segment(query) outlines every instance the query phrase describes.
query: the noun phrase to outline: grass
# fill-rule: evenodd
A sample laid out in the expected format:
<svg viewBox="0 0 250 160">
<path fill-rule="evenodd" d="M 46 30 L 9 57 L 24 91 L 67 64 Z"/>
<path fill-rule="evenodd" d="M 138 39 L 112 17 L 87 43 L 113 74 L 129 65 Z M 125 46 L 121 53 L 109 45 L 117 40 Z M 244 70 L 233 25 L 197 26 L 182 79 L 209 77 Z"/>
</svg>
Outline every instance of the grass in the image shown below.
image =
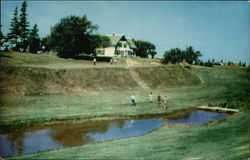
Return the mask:
<svg viewBox="0 0 250 160">
<path fill-rule="evenodd" d="M 100 62 L 98 61 L 96 66 L 93 66 L 93 62 L 90 60 L 71 59 L 71 58 L 66 59 L 60 58 L 55 55 L 51 54 L 36 54 L 17 52 L 1 52 L 0 55 L 0 65 L 11 66 L 18 66 L 36 68 L 60 69 L 73 69 L 94 68 L 112 68 L 114 67 L 107 62 Z M 160 60 L 158 59 L 133 58 L 134 66 L 136 67 L 141 66 L 139 67 L 146 66 L 157 66 L 160 64 Z M 127 58 L 117 58 L 117 63 L 116 67 L 126 68 L 127 66 L 126 62 Z"/>
<path fill-rule="evenodd" d="M 75 60 L 69 59 L 65 60 L 52 55 L 41 55 L 13 53 L 1 53 L 10 57 L 1 57 L 1 82 L 0 127 L 2 132 L 20 128 L 38 125 L 52 125 L 58 123 L 82 123 L 86 121 L 115 119 L 134 116 L 163 114 L 204 105 L 220 106 L 240 109 L 241 113 L 226 119 L 221 123 L 202 127 L 178 126 L 166 126 L 152 133 L 142 136 L 97 144 L 29 155 L 21 158 L 27 159 L 32 158 L 65 158 L 69 159 L 80 158 L 109 159 L 132 158 L 155 159 L 239 159 L 247 157 L 247 128 L 249 105 L 249 73 L 246 72 L 246 68 L 221 66 L 209 67 L 192 67 L 188 69 L 178 65 L 172 65 L 164 66 L 156 64 L 158 60 L 134 58 L 137 63 L 133 69 L 139 76 L 151 89 L 143 90 L 131 76 L 126 66 L 126 59 L 118 59 L 120 64 L 112 67 L 109 63 L 102 62 L 97 66 L 93 67 L 90 61 Z M 169 110 L 164 110 L 162 105 L 149 103 L 148 94 L 154 92 L 154 100 L 158 93 L 163 96 L 168 94 L 169 100 Z M 129 107 L 130 96 L 135 92 L 137 106 Z"/>
<path fill-rule="evenodd" d="M 32 123 L 32 121 L 44 123 L 44 121 L 49 122 L 55 119 L 59 120 L 72 119 L 90 119 L 97 116 L 102 117 L 107 116 L 111 118 L 119 116 L 130 116 L 151 114 L 166 113 L 173 112 L 173 111 L 201 105 L 207 105 L 210 103 L 217 103 L 228 102 L 229 96 L 236 97 L 242 94 L 241 91 L 241 87 L 243 80 L 238 82 L 238 84 L 231 84 L 231 81 L 236 80 L 234 77 L 227 80 L 229 84 L 219 85 L 220 80 L 215 84 L 204 84 L 188 86 L 180 88 L 172 88 L 144 90 L 139 89 L 135 90 L 130 90 L 126 89 L 109 91 L 105 90 L 93 91 L 94 90 L 84 91 L 67 92 L 55 94 L 45 94 L 43 91 L 44 87 L 36 80 L 29 85 L 33 85 L 40 84 L 37 86 L 42 88 L 36 88 L 37 94 L 31 94 L 34 93 L 29 91 L 30 95 L 22 97 L 17 96 L 7 101 L 8 97 L 2 102 L 1 109 L 2 128 L 6 129 L 6 125 L 13 127 L 13 123 L 17 126 L 22 126 L 24 122 L 34 125 L 40 125 L 40 123 Z M 170 100 L 169 105 L 171 106 L 168 110 L 164 110 L 162 106 L 157 105 L 156 103 L 150 104 L 149 101 L 148 96 L 151 91 L 154 93 L 155 100 L 158 93 L 161 95 L 168 95 Z M 129 106 L 130 97 L 134 92 L 136 96 L 137 107 L 132 107 Z M 233 95 L 230 91 L 235 85 L 238 85 L 238 90 L 233 90 L 238 95 Z M 224 72 L 224 68 L 217 68 L 217 70 L 223 70 L 220 72 Z M 230 77 L 230 70 L 228 70 L 228 78 Z M 238 72 L 239 76 L 245 72 Z M 197 71 L 191 74 L 196 74 L 199 72 Z M 65 83 L 62 87 L 67 87 Z M 20 125 L 15 124 L 20 122 Z M 113 82 L 111 85 L 117 83 Z"/>
</svg>

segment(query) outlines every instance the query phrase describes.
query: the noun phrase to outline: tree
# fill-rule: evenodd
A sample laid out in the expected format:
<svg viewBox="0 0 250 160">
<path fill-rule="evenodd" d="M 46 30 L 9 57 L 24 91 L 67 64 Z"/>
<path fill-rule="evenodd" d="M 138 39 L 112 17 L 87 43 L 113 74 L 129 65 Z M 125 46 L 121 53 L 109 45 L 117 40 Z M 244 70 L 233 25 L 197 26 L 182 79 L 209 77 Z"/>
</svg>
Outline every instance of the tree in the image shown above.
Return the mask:
<svg viewBox="0 0 250 160">
<path fill-rule="evenodd" d="M 229 66 L 234 63 L 230 61 L 228 61 L 227 65 L 228 63 L 228 67 Z"/>
<path fill-rule="evenodd" d="M 211 61 L 209 59 L 206 63 L 205 61 L 205 66 L 209 67 L 213 67 L 213 65 Z"/>
<path fill-rule="evenodd" d="M 154 56 L 158 53 L 155 51 L 150 51 L 149 53 L 151 56 L 153 60 Z"/>
<path fill-rule="evenodd" d="M 96 54 L 95 51 L 96 47 L 97 48 L 105 48 L 109 46 L 110 46 L 111 43 L 109 38 L 107 36 L 97 35 L 92 35 L 90 39 L 91 45 L 91 50 L 93 50 L 94 52 L 91 53 Z"/>
<path fill-rule="evenodd" d="M 29 28 L 29 22 L 27 20 L 27 5 L 26 0 L 24 0 L 24 2 L 22 4 L 21 12 L 20 16 L 19 20 L 20 18 L 20 24 L 19 22 L 20 28 L 20 36 L 21 40 L 20 45 L 21 50 L 24 52 L 26 51 L 29 44 L 28 38 L 29 36 L 29 31 L 28 26 Z"/>
<path fill-rule="evenodd" d="M 187 47 L 184 53 L 184 59 L 187 63 L 191 64 L 196 61 L 200 59 L 198 58 L 202 56 L 203 55 L 199 52 L 201 51 L 194 51 L 193 47 L 192 46 L 188 46 L 190 47 Z"/>
<path fill-rule="evenodd" d="M 109 37 L 100 35 L 97 35 L 95 36 L 97 41 L 98 41 L 96 44 L 96 46 L 101 48 L 105 48 L 111 45 L 111 43 Z"/>
<path fill-rule="evenodd" d="M 4 37 L 1 30 L 2 25 L 0 25 L 0 52 L 2 50 Z"/>
<path fill-rule="evenodd" d="M 242 66 L 242 62 L 240 60 L 238 66 Z"/>
<path fill-rule="evenodd" d="M 139 56 L 143 58 L 148 58 L 148 55 L 151 55 L 152 57 L 152 59 L 155 55 L 156 54 L 155 49 L 156 49 L 155 45 L 151 43 L 146 41 L 136 40 L 135 42 L 136 48 L 137 46 L 136 52 L 136 56 Z"/>
<path fill-rule="evenodd" d="M 176 48 L 174 49 L 169 50 L 171 51 L 166 51 L 164 54 L 164 59 L 163 57 L 162 63 L 166 64 L 171 63 L 175 64 L 178 63 L 182 62 L 184 59 L 184 52 L 179 49 L 180 48 Z"/>
<path fill-rule="evenodd" d="M 202 56 L 200 52 L 201 51 L 194 51 L 193 47 L 192 46 L 188 46 L 190 47 L 187 47 L 185 51 L 182 51 L 178 48 L 172 49 L 170 51 L 166 51 L 164 55 L 164 57 L 162 61 L 162 62 L 166 64 L 169 63 L 179 63 L 185 60 L 187 63 L 192 64 L 194 63 L 192 62 L 200 62 L 199 57 Z"/>
<path fill-rule="evenodd" d="M 62 18 L 60 22 L 53 27 L 52 27 L 50 36 L 49 45 L 57 52 L 59 56 L 66 58 L 73 58 L 79 54 L 82 53 L 89 54 L 94 53 L 94 49 L 93 49 L 95 45 L 93 45 L 91 40 L 93 31 L 97 30 L 98 26 L 97 25 L 93 25 L 89 20 L 88 22 L 86 15 L 82 17 L 74 16 L 69 16 L 65 18 Z"/>
<path fill-rule="evenodd" d="M 202 61 L 200 61 L 200 65 L 203 66 L 204 64 L 204 62 Z"/>
<path fill-rule="evenodd" d="M 40 48 L 40 37 L 39 39 L 37 24 L 35 24 L 32 29 L 29 35 L 29 51 L 32 53 L 37 53 L 37 52 Z"/>
<path fill-rule="evenodd" d="M 7 34 L 7 37 L 11 46 L 11 48 L 15 51 L 19 51 L 18 40 L 20 36 L 20 29 L 18 17 L 18 7 L 16 7 L 14 11 L 14 15 L 12 21 L 11 19 L 10 29 L 9 27 L 10 33 Z"/>
<path fill-rule="evenodd" d="M 45 52 L 47 52 L 51 50 L 51 48 L 49 44 L 50 44 L 49 39 L 50 41 L 50 36 L 47 36 L 41 39 L 40 47 L 42 47 L 40 49 Z"/>
</svg>

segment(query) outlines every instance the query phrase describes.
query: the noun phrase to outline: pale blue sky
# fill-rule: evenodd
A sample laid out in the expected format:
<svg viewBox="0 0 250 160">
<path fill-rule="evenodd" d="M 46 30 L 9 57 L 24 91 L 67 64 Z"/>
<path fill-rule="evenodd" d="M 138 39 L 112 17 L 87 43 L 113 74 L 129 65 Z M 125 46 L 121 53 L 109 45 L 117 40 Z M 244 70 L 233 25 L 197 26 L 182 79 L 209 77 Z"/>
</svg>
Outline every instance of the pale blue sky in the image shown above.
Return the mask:
<svg viewBox="0 0 250 160">
<path fill-rule="evenodd" d="M 193 1 L 128 1 L 98 1 L 94 2 L 86 1 L 27 1 L 28 5 L 28 20 L 33 26 L 36 22 L 38 25 L 40 37 L 44 37 L 50 33 L 50 28 L 60 21 L 61 18 L 71 15 L 75 15 L 82 16 L 86 14 L 90 21 L 99 26 L 97 33 L 106 35 L 107 34 L 117 33 L 124 34 L 137 40 L 146 40 L 151 42 L 157 46 L 157 57 L 162 57 L 165 51 L 177 47 L 182 47 L 183 50 L 187 46 L 192 45 L 195 50 L 200 50 L 203 54 L 202 60 L 215 58 L 215 60 L 233 61 L 235 62 L 244 61 L 249 63 L 250 57 L 250 5 L 247 1 L 235 2 L 237 1 L 207 1 L 203 2 Z M 2 30 L 5 35 L 8 31 L 10 21 L 13 17 L 13 12 L 16 6 L 21 7 L 21 1 L 2 1 L 2 7 L 1 22 L 3 25 Z"/>
</svg>

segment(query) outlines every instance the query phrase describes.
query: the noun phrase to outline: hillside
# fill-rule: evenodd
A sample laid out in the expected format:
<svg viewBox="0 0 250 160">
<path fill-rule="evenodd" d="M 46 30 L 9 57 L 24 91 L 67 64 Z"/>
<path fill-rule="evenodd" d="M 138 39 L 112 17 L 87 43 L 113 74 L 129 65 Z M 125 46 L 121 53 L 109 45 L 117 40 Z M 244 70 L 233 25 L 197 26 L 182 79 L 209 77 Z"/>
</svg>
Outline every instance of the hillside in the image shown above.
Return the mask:
<svg viewBox="0 0 250 160">
<path fill-rule="evenodd" d="M 158 88 L 159 89 L 174 88 L 191 85 L 199 84 L 200 82 L 199 78 L 190 70 L 178 65 L 167 66 L 163 65 L 153 65 L 149 63 L 157 61 L 148 59 L 144 60 L 139 58 L 133 59 L 136 66 L 129 70 L 126 66 L 126 63 L 124 59 L 119 59 L 120 64 L 111 66 L 109 63 L 101 62 L 96 66 L 92 66 L 91 61 L 81 60 L 75 60 L 71 59 L 67 60 L 49 55 L 39 55 L 29 54 L 11 53 L 12 58 L 2 58 L 1 61 L 1 94 L 10 97 L 15 96 L 15 97 L 47 95 L 87 91 L 100 91 L 129 90 L 142 89 L 141 83 L 143 82 L 152 89 Z M 56 67 L 56 64 L 64 66 L 62 69 L 54 67 L 50 68 L 52 65 Z M 68 64 L 69 68 L 65 69 Z M 135 74 L 131 74 L 131 72 L 135 72 Z M 71 66 L 77 66 L 75 68 Z"/>
<path fill-rule="evenodd" d="M 126 62 L 126 58 L 119 59 L 119 63 L 115 66 L 105 62 L 100 62 L 94 67 L 91 61 L 67 59 L 62 59 L 52 55 L 37 55 L 26 53 L 22 54 L 18 53 L 3 53 L 1 57 L 1 68 L 0 72 L 1 81 L 0 85 L 1 91 L 0 107 L 1 111 L 0 125 L 0 130 L 4 131 L 10 128 L 18 128 L 28 126 L 60 123 L 64 123 L 65 119 L 69 123 L 79 123 L 90 120 L 101 120 L 123 118 L 132 116 L 164 114 L 188 108 L 192 108 L 201 105 L 216 105 L 233 108 L 246 109 L 249 102 L 246 93 L 246 89 L 249 84 L 247 73 L 245 68 L 236 67 L 236 68 L 220 66 L 211 68 L 209 67 L 198 67 L 192 66 L 188 69 L 180 65 L 160 65 L 157 60 L 134 58 L 133 61 L 136 62 L 133 68 L 128 68 Z M 155 99 L 158 94 L 163 96 L 168 94 L 170 108 L 167 110 L 155 103 L 149 104 L 148 96 L 150 92 L 153 92 Z M 137 107 L 129 107 L 131 94 L 136 94 Z"/>
<path fill-rule="evenodd" d="M 165 126 L 148 134 L 141 136 L 76 147 L 71 147 L 63 149 L 31 154 L 20 157 L 12 157 L 17 159 L 38 158 L 44 159 L 49 158 L 96 158 L 100 159 L 107 158 L 142 158 L 163 159 L 167 158 L 172 159 L 182 159 L 188 157 L 192 159 L 219 159 L 223 157 L 227 159 L 245 159 L 248 155 L 249 137 L 246 131 L 250 129 L 247 125 L 249 106 L 249 80 L 250 76 L 244 67 L 230 67 L 224 66 L 204 67 L 176 65 L 160 65 L 158 60 L 133 58 L 134 67 L 128 69 L 125 58 L 118 59 L 119 63 L 115 66 L 105 62 L 99 62 L 94 67 L 91 61 L 67 59 L 62 59 L 52 55 L 37 55 L 26 53 L 2 53 L 0 57 L 0 81 L 1 96 L 0 107 L 0 133 L 12 132 L 16 130 L 29 129 L 59 124 L 80 124 L 91 121 L 95 122 L 108 120 L 127 119 L 143 116 L 164 115 L 179 111 L 187 110 L 201 106 L 216 106 L 239 109 L 240 112 L 228 118 L 200 127 L 194 127 L 182 125 Z M 158 94 L 169 98 L 168 109 L 157 103 L 156 98 Z M 133 93 L 136 98 L 136 106 L 130 106 L 130 98 Z M 150 103 L 148 97 L 150 92 L 154 94 L 153 103 Z"/>
</svg>

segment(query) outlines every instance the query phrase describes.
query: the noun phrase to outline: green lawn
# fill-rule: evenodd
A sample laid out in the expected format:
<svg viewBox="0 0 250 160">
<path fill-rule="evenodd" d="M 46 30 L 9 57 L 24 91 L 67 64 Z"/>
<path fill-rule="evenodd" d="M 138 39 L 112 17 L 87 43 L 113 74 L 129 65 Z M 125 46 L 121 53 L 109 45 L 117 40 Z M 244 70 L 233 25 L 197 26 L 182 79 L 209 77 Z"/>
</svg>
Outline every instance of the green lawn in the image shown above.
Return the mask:
<svg viewBox="0 0 250 160">
<path fill-rule="evenodd" d="M 147 135 L 79 147 L 68 148 L 59 150 L 23 156 L 24 159 L 32 158 L 36 159 L 57 158 L 72 159 L 76 158 L 113 159 L 128 159 L 132 158 L 153 159 L 238 159 L 247 158 L 247 148 L 249 144 L 248 129 L 247 123 L 249 118 L 247 114 L 249 110 L 249 73 L 246 72 L 246 68 L 221 66 L 216 66 L 211 68 L 193 66 L 189 69 L 176 65 L 163 66 L 156 64 L 158 60 L 147 60 L 136 58 L 137 66 L 133 69 L 138 75 L 151 89 L 143 90 L 138 85 L 130 76 L 124 59 L 120 59 L 120 65 L 111 68 L 109 63 L 104 63 L 97 68 L 93 68 L 92 62 L 79 60 L 65 60 L 52 55 L 41 55 L 8 53 L 12 58 L 5 58 L 0 61 L 5 71 L 1 71 L 1 82 L 2 95 L 0 107 L 1 132 L 5 132 L 9 129 L 38 125 L 52 125 L 56 123 L 79 123 L 92 120 L 107 120 L 134 116 L 162 114 L 184 109 L 193 108 L 201 105 L 220 106 L 240 109 L 240 113 L 230 117 L 223 121 L 209 126 L 195 127 L 180 125 L 163 127 Z M 157 93 L 169 96 L 169 109 L 165 110 L 161 105 L 149 103 L 148 95 L 152 91 L 156 100 Z M 129 106 L 130 96 L 135 92 L 137 106 L 133 107 Z M 60 65 L 65 67 L 59 71 Z M 54 65 L 59 68 L 50 67 Z"/>
</svg>

